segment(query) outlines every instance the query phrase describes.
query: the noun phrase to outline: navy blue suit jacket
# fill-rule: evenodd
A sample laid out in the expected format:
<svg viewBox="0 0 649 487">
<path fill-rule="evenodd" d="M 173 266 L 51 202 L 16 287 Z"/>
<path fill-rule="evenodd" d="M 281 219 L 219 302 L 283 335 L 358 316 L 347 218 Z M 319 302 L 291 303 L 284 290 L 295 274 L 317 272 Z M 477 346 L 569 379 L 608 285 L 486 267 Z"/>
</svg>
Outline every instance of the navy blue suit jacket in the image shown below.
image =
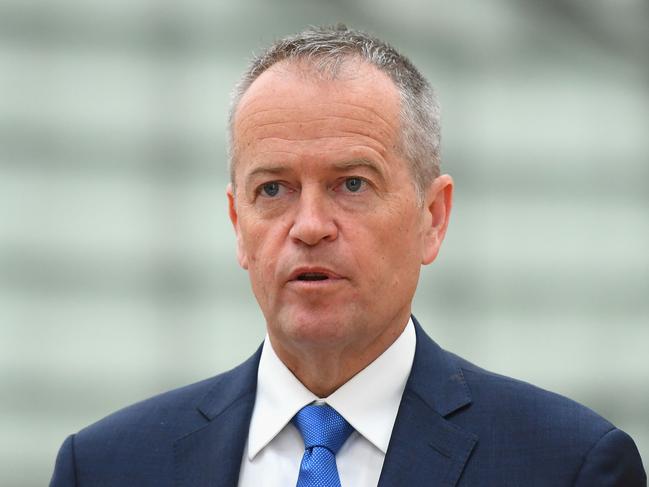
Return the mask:
<svg viewBox="0 0 649 487">
<path fill-rule="evenodd" d="M 413 367 L 405 389 L 380 478 L 379 486 L 524 486 L 635 487 L 646 486 L 646 477 L 637 448 L 629 436 L 592 411 L 568 399 L 516 380 L 488 372 L 442 349 L 427 336 L 415 320 L 417 343 Z M 211 379 L 163 394 L 121 410 L 67 438 L 60 449 L 50 487 L 92 486 L 97 487 L 236 486 L 255 397 L 257 370 L 260 354 L 259 349 L 250 359 L 234 369 Z"/>
</svg>

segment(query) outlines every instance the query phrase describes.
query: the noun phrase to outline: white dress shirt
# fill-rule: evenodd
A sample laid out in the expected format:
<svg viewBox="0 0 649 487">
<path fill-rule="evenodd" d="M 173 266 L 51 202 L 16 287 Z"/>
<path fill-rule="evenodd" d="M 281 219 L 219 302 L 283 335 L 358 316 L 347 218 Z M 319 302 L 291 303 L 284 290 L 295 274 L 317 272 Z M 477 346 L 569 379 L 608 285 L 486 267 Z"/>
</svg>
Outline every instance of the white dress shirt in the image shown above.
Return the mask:
<svg viewBox="0 0 649 487">
<path fill-rule="evenodd" d="M 413 363 L 416 341 L 414 324 L 410 319 L 403 332 L 385 352 L 327 398 L 318 398 L 303 385 L 280 360 L 273 349 L 267 335 L 264 343 L 258 370 L 258 383 L 248 438 L 242 461 L 238 487 L 288 487 L 296 485 L 304 449 L 303 440 L 298 430 L 290 421 L 301 408 L 315 401 L 328 403 L 349 422 L 355 430 L 335 456 L 342 487 L 376 487 L 378 482 L 400 402 Z"/>
</svg>

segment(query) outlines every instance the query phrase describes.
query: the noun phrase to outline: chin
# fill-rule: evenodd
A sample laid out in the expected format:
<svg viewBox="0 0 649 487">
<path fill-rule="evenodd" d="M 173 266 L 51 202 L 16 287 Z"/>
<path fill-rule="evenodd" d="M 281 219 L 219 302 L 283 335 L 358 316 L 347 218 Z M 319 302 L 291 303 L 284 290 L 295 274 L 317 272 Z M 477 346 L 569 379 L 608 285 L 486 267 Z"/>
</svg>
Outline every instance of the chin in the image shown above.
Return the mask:
<svg viewBox="0 0 649 487">
<path fill-rule="evenodd" d="M 293 312 L 281 318 L 276 325 L 282 335 L 294 342 L 299 343 L 303 346 L 325 346 L 340 345 L 349 340 L 354 331 L 354 323 L 361 324 L 349 319 L 350 313 L 330 310 L 305 310 L 298 313 Z"/>
</svg>

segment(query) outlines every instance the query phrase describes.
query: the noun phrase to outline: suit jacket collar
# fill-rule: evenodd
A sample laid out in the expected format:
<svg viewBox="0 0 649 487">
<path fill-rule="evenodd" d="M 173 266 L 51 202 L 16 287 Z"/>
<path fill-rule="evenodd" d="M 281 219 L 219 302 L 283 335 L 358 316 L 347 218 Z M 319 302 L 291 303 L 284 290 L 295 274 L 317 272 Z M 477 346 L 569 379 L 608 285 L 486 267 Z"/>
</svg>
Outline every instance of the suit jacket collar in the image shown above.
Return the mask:
<svg viewBox="0 0 649 487">
<path fill-rule="evenodd" d="M 456 485 L 477 440 L 476 436 L 460 428 L 447 419 L 456 411 L 471 403 L 470 392 L 462 373 L 450 354 L 443 350 L 425 334 L 418 322 L 413 316 L 417 335 L 417 344 L 412 371 L 403 395 L 379 482 L 379 487 L 399 485 L 427 485 L 452 486 Z"/>
<path fill-rule="evenodd" d="M 237 485 L 239 473 L 245 445 L 256 392 L 258 363 L 261 353 L 261 346 L 254 355 L 238 367 L 217 377 L 209 391 L 198 403 L 196 407 L 206 420 L 203 425 L 180 438 L 174 444 L 175 470 L 175 485 L 182 487 L 202 485 L 217 487 L 232 487 Z"/>
<path fill-rule="evenodd" d="M 390 487 L 396 485 L 428 485 L 455 486 L 478 438 L 474 435 L 461 429 L 449 420 L 450 415 L 471 403 L 470 392 L 462 373 L 452 357 L 427 336 L 416 319 L 412 316 L 417 336 L 417 342 L 414 362 L 402 399 L 379 482 L 379 487 Z M 236 368 L 216 378 L 208 393 L 197 403 L 197 409 L 205 417 L 206 423 L 177 440 L 174 445 L 176 465 L 176 486 L 210 485 L 216 487 L 234 487 L 237 483 L 256 392 L 257 372 L 261 350 L 261 346 L 252 357 Z"/>
<path fill-rule="evenodd" d="M 451 354 L 445 351 L 426 334 L 417 320 L 413 315 L 417 339 L 415 357 L 410 377 L 406 385 L 406 390 L 418 395 L 426 404 L 438 414 L 445 417 L 471 402 L 471 394 L 462 372 Z"/>
</svg>

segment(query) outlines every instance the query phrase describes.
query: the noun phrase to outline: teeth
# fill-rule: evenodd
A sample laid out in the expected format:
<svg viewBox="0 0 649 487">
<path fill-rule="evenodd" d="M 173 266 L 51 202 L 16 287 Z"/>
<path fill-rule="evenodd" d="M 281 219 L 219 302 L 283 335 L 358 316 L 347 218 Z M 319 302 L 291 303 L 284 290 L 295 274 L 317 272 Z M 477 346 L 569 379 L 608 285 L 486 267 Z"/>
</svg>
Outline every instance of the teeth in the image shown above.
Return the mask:
<svg viewBox="0 0 649 487">
<path fill-rule="evenodd" d="M 325 275 L 320 273 L 303 273 L 298 276 L 298 280 L 309 281 L 325 280 L 329 278 Z"/>
</svg>

